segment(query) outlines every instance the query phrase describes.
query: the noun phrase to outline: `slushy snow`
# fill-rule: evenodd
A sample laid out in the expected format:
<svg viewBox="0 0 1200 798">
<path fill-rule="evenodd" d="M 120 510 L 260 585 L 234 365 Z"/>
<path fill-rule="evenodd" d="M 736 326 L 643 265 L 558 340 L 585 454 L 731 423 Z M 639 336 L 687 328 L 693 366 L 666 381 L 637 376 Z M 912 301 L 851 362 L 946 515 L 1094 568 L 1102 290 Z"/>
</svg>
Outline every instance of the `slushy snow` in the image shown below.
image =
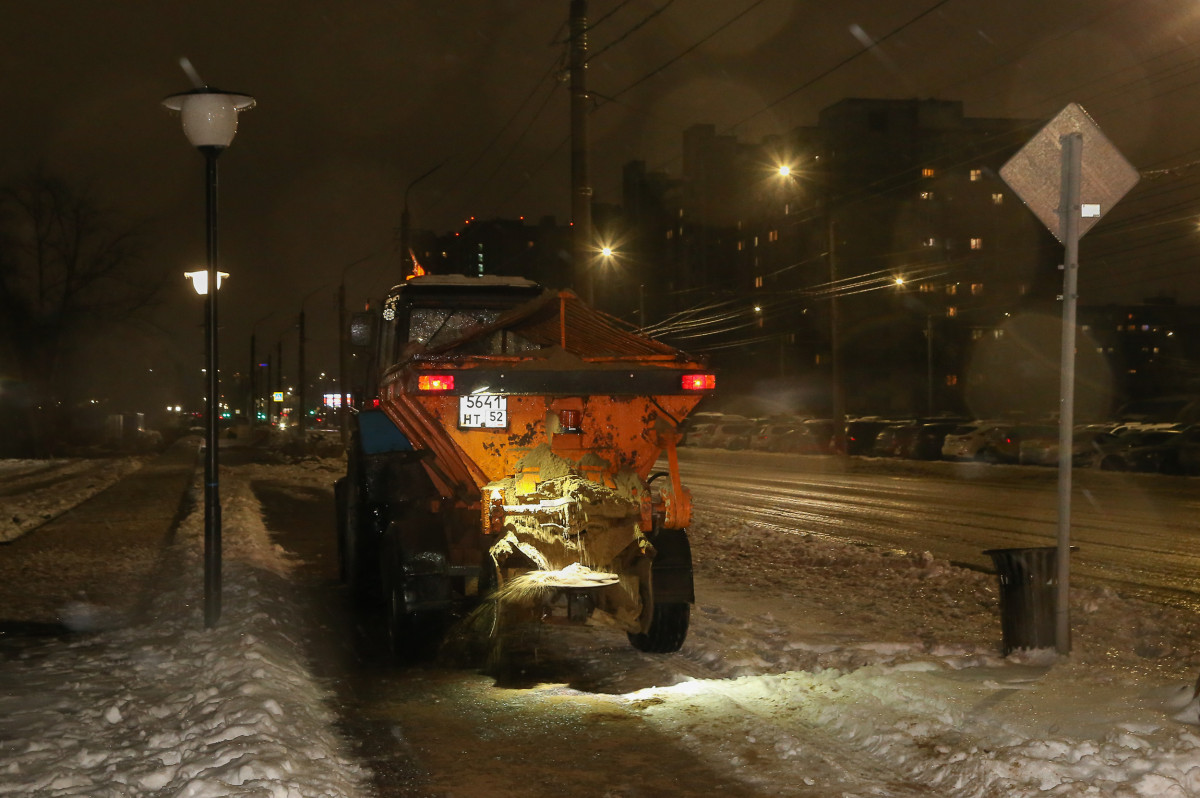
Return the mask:
<svg viewBox="0 0 1200 798">
<path fill-rule="evenodd" d="M 692 632 L 682 652 L 667 661 L 676 674 L 670 684 L 599 697 L 640 715 L 712 763 L 770 794 L 790 795 L 853 770 L 877 778 L 883 795 L 891 778 L 925 786 L 930 794 L 961 796 L 1200 796 L 1200 707 L 1192 693 L 1200 656 L 1193 618 L 1187 611 L 1125 598 L 1099 586 L 1076 589 L 1075 649 L 1068 660 L 1043 650 L 1000 657 L 995 577 L 952 566 L 921 553 L 879 552 L 814 536 L 713 519 L 701 510 L 692 531 L 699 580 Z M 225 533 L 224 614 L 216 630 L 202 629 L 202 511 L 185 519 L 173 551 L 179 575 L 163 585 L 149 617 L 132 624 L 90 627 L 88 618 L 105 618 L 102 608 L 63 608 L 88 633 L 42 641 L 5 661 L 0 681 L 0 795 L 71 796 L 357 796 L 370 794 L 369 778 L 335 728 L 330 693 L 314 679 L 302 651 L 289 556 L 272 541 L 246 475 L 235 468 L 222 477 Z M 313 484 L 312 466 L 271 466 L 271 477 Z M 22 470 L 10 463 L 0 474 L 7 481 Z M 338 467 L 325 469 L 330 485 Z M 20 502 L 9 495 L 5 512 Z"/>
</svg>

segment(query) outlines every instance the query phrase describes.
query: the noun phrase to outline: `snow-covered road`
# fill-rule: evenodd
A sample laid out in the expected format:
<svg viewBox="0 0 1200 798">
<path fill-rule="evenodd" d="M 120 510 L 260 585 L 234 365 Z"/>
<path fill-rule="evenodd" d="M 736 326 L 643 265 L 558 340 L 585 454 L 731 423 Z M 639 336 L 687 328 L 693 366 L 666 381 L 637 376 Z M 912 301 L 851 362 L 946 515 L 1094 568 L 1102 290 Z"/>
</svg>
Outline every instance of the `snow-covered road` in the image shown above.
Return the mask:
<svg viewBox="0 0 1200 798">
<path fill-rule="evenodd" d="M 1200 796 L 1200 737 L 1192 688 L 1200 663 L 1194 618 L 1184 611 L 1127 598 L 1103 586 L 1075 588 L 1075 651 L 1068 661 L 1040 655 L 1000 658 L 994 577 L 915 550 L 907 554 L 839 542 L 828 535 L 701 513 L 692 531 L 700 584 L 692 632 L 679 656 L 642 655 L 605 632 L 566 635 L 547 645 L 561 682 L 501 690 L 473 671 L 397 671 L 379 677 L 416 701 L 392 723 L 396 757 L 411 757 L 426 786 L 410 795 L 475 795 L 488 786 L 489 758 L 510 749 L 490 710 L 504 710 L 560 733 L 563 744 L 585 745 L 589 728 L 627 723 L 688 753 L 734 795 Z M 47 796 L 364 796 L 373 794 L 371 775 L 339 729 L 337 693 L 313 673 L 302 639 L 316 632 L 297 610 L 294 560 L 279 544 L 287 530 L 269 530 L 249 481 L 263 478 L 328 491 L 337 465 L 310 464 L 229 469 L 224 479 L 227 609 L 218 630 L 200 629 L 200 517 L 187 518 L 175 547 L 176 573 L 145 622 L 20 647 L 0 660 L 0 794 Z M 637 771 L 613 774 L 609 762 L 590 759 L 599 780 L 563 772 L 557 783 L 512 783 L 517 767 L 495 769 L 508 780 L 496 794 L 634 796 L 663 783 L 663 772 L 639 782 Z M 458 724 L 457 751 L 432 742 L 412 719 L 417 709 Z M 418 692 L 432 678 L 472 687 Z M 708 794 L 679 783 L 675 795 Z"/>
</svg>

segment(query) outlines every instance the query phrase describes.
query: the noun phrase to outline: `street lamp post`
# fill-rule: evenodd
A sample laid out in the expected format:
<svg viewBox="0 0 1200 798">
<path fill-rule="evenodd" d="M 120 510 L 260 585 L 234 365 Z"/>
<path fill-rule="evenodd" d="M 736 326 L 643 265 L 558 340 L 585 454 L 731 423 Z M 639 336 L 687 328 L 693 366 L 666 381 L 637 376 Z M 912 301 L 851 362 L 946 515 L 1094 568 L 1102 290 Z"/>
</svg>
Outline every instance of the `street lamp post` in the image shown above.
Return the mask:
<svg viewBox="0 0 1200 798">
<path fill-rule="evenodd" d="M 305 303 L 313 296 L 327 286 L 322 285 L 305 296 L 302 300 L 298 319 L 299 337 L 298 349 L 299 375 L 298 401 L 299 407 L 298 426 L 300 437 L 303 444 L 307 424 L 305 399 L 307 391 L 306 352 L 306 318 Z"/>
<path fill-rule="evenodd" d="M 374 253 L 362 257 L 345 265 L 342 269 L 338 292 L 338 360 L 339 372 L 338 381 L 340 394 L 339 409 L 339 424 L 342 446 L 346 446 L 348 442 L 349 424 L 349 397 L 347 387 L 347 370 L 349 335 L 346 302 L 346 279 L 348 271 L 356 265 L 374 257 Z M 402 221 L 407 218 L 407 206 Z"/>
<path fill-rule="evenodd" d="M 217 268 L 217 158 L 231 143 L 236 133 L 238 113 L 254 106 L 255 100 L 246 94 L 230 93 L 203 86 L 192 91 L 169 96 L 161 102 L 167 108 L 180 113 L 184 132 L 190 143 L 204 155 L 206 180 L 206 245 L 207 257 L 205 305 L 207 387 L 206 399 L 205 516 L 204 554 L 205 624 L 208 629 L 215 626 L 221 614 L 221 522 L 220 518 L 217 420 L 219 399 L 218 350 L 218 290 L 207 290 L 208 286 L 220 287 L 220 274 Z"/>
<path fill-rule="evenodd" d="M 402 272 L 401 277 L 407 279 L 413 272 L 413 262 L 411 254 L 411 220 L 408 202 L 409 193 L 414 186 L 437 171 L 446 163 L 448 159 L 440 162 L 409 182 L 404 191 L 400 230 L 400 240 Z"/>
</svg>

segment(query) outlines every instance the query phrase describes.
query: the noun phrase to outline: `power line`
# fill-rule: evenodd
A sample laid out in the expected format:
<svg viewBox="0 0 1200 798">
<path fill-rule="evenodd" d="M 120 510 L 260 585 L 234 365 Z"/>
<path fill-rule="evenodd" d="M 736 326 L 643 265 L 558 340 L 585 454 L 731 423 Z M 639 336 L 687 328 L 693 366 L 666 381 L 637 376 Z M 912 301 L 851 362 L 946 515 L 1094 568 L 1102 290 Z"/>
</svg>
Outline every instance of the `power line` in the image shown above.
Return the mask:
<svg viewBox="0 0 1200 798">
<path fill-rule="evenodd" d="M 626 39 L 631 35 L 667 10 L 676 0 L 667 0 L 664 5 L 652 11 L 641 20 L 623 33 L 619 37 L 591 55 L 585 60 L 585 64 L 602 55 Z"/>
<path fill-rule="evenodd" d="M 752 4 L 736 14 L 704 37 L 675 56 L 619 91 L 612 95 L 611 99 L 618 98 L 642 83 L 659 74 L 669 67 L 697 49 L 749 13 L 763 4 L 767 0 L 756 0 Z M 941 0 L 946 3 L 950 0 Z"/>
<path fill-rule="evenodd" d="M 934 4 L 891 31 L 879 39 L 872 42 L 870 46 L 856 52 L 771 102 L 758 111 L 729 126 L 726 130 L 731 130 L 754 119 L 819 81 L 840 69 L 870 51 L 878 47 L 886 41 L 910 27 L 925 17 L 954 0 L 939 0 Z"/>
</svg>

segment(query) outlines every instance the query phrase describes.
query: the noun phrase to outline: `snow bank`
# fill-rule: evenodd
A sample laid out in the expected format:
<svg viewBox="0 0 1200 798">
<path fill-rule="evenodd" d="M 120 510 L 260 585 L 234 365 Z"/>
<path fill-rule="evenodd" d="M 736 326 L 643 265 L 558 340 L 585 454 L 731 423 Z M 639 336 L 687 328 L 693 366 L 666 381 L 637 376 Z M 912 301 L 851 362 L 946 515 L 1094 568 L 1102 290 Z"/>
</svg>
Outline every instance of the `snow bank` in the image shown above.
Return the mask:
<svg viewBox="0 0 1200 798">
<path fill-rule="evenodd" d="M 359 795 L 365 776 L 343 751 L 344 743 L 336 736 L 327 693 L 307 672 L 296 630 L 301 629 L 287 579 L 289 563 L 267 536 L 257 503 L 244 480 L 229 480 L 224 484 L 224 612 L 216 629 L 203 629 L 202 511 L 192 513 L 182 525 L 175 548 L 177 575 L 142 624 L 78 637 L 25 650 L 20 658 L 5 663 L 3 682 L 14 689 L 0 691 L 0 795 L 77 796 L 173 796 L 203 798 L 234 795 L 279 798 Z"/>
</svg>

